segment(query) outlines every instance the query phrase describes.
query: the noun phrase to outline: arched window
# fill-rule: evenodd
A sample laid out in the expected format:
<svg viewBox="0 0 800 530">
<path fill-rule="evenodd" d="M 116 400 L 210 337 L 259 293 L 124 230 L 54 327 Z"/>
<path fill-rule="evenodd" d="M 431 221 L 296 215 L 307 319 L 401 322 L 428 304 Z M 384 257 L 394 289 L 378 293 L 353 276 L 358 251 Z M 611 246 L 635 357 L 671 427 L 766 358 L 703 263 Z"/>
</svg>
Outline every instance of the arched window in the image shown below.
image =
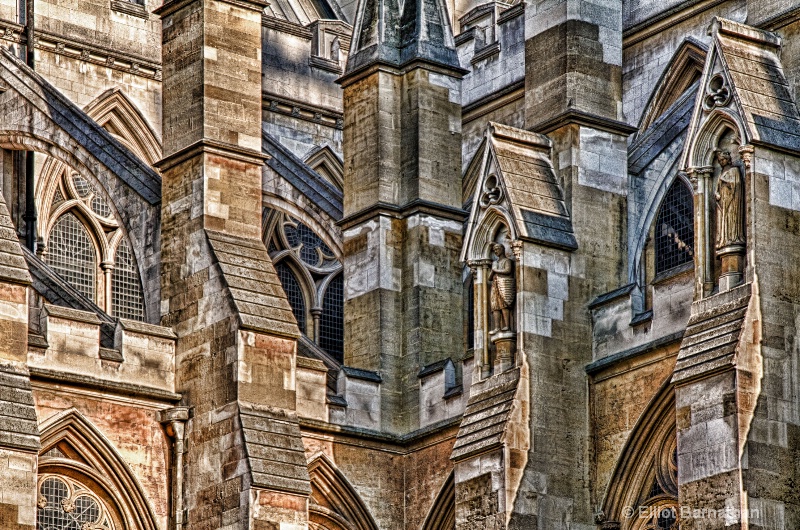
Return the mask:
<svg viewBox="0 0 800 530">
<path fill-rule="evenodd" d="M 694 244 L 693 217 L 693 198 L 691 190 L 681 179 L 676 179 L 668 191 L 658 211 L 655 228 L 655 254 L 656 274 L 666 271 L 693 260 Z"/>
<path fill-rule="evenodd" d="M 99 188 L 76 172 L 72 171 L 62 163 L 49 159 L 44 165 L 42 178 L 48 180 L 46 197 L 42 202 L 42 211 L 48 211 L 48 216 L 43 219 L 45 243 L 42 257 L 59 274 L 83 294 L 110 314 L 124 318 L 139 320 L 145 320 L 144 297 L 139 273 L 130 244 L 122 230 L 109 200 Z"/>
<path fill-rule="evenodd" d="M 96 249 L 85 227 L 74 214 L 68 212 L 60 217 L 51 231 L 48 246 L 48 263 L 65 279 L 89 299 L 95 300 L 97 267 L 96 260 Z"/>
<path fill-rule="evenodd" d="M 37 530 L 81 530 L 89 528 L 96 530 L 114 530 L 114 526 L 108 509 L 103 501 L 89 489 L 80 483 L 65 476 L 47 474 L 39 477 L 39 495 L 37 517 Z"/>
<path fill-rule="evenodd" d="M 320 321 L 319 344 L 322 348 L 339 361 L 343 363 L 344 343 L 344 334 L 343 325 L 344 321 L 343 308 L 343 276 L 339 273 L 329 284 L 326 290 L 323 301 L 323 310 Z"/>
<path fill-rule="evenodd" d="M 123 238 L 118 245 L 115 258 L 115 264 L 112 276 L 112 311 L 114 315 L 124 318 L 142 320 L 144 316 L 144 305 L 141 286 L 138 273 L 128 241 Z"/>
<path fill-rule="evenodd" d="M 159 526 L 141 484 L 114 446 L 88 419 L 75 409 L 69 409 L 51 416 L 40 425 L 42 449 L 38 461 L 37 530 L 157 530 Z M 166 441 L 147 441 L 156 452 L 167 449 Z"/>
<path fill-rule="evenodd" d="M 275 266 L 276 271 L 286 294 L 299 327 L 302 332 L 306 332 L 306 307 L 302 289 L 295 275 L 285 263 L 281 262 Z"/>
<path fill-rule="evenodd" d="M 344 290 L 341 264 L 328 244 L 306 224 L 284 213 L 275 210 L 265 209 L 264 218 L 264 237 L 267 248 L 301 331 L 322 349 L 339 362 L 343 361 L 343 320 Z"/>
</svg>

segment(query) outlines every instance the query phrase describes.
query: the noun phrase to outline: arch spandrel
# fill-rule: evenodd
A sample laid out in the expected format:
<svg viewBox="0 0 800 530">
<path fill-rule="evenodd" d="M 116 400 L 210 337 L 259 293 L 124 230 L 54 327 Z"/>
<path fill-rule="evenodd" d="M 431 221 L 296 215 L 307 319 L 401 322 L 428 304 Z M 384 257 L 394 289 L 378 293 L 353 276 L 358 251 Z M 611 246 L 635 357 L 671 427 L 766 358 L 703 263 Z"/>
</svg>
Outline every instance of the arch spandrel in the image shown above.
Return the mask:
<svg viewBox="0 0 800 530">
<path fill-rule="evenodd" d="M 90 488 L 108 507 L 115 524 L 115 530 L 159 530 L 154 511 L 138 479 L 110 441 L 80 412 L 73 408 L 59 413 L 44 421 L 40 427 L 42 440 L 38 471 L 40 475 L 65 476 Z"/>
</svg>

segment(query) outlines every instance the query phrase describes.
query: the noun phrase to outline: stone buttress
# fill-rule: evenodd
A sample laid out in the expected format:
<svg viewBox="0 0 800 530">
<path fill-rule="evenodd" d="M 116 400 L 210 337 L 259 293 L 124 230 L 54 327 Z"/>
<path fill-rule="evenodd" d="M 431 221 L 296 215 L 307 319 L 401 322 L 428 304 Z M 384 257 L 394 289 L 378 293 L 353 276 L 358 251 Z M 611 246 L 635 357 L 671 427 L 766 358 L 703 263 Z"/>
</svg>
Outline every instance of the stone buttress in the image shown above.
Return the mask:
<svg viewBox="0 0 800 530">
<path fill-rule="evenodd" d="M 462 266 L 458 259 L 464 215 L 461 202 L 460 150 L 461 146 L 460 81 L 464 71 L 459 68 L 444 2 L 408 1 L 402 11 L 394 0 L 370 0 L 361 3 L 345 75 L 340 81 L 344 92 L 344 218 L 341 223 L 343 231 L 345 286 L 345 365 L 379 374 L 380 400 L 360 409 L 358 403 L 348 401 L 348 421 L 358 426 L 400 434 L 420 428 L 418 374 L 422 368 L 449 358 L 460 361 L 464 350 L 462 319 Z"/>
<path fill-rule="evenodd" d="M 0 498 L 0 526 L 12 530 L 34 530 L 36 521 L 37 497 L 37 460 L 40 447 L 39 431 L 27 362 L 28 336 L 28 287 L 31 281 L 16 232 L 4 200 L 0 197 L 0 289 L 0 473 L 4 481 Z"/>
<path fill-rule="evenodd" d="M 265 4 L 246 1 L 194 0 L 168 2 L 158 10 L 163 26 L 163 129 L 165 158 L 158 164 L 163 176 L 162 225 L 162 323 L 173 328 L 178 336 L 176 351 L 176 384 L 191 412 L 186 429 L 185 486 L 186 528 L 261 528 L 290 527 L 306 524 L 309 481 L 295 409 L 295 362 L 297 326 L 261 238 L 261 170 L 265 157 L 261 151 L 261 14 Z"/>
<path fill-rule="evenodd" d="M 695 223 L 695 299 L 675 367 L 678 483 L 681 527 L 702 530 L 729 528 L 796 528 L 800 523 L 800 498 L 797 487 L 800 452 L 800 410 L 796 399 L 800 392 L 798 381 L 800 311 L 798 307 L 797 249 L 800 242 L 796 226 L 800 205 L 796 200 L 800 179 L 800 114 L 794 102 L 780 60 L 781 41 L 775 34 L 717 17 L 710 26 L 711 43 L 697 97 L 682 163 L 694 187 Z M 729 152 L 742 184 L 742 208 L 737 220 L 743 228 L 745 242 L 737 248 L 721 247 L 715 232 L 719 209 L 714 198 L 722 171 L 718 152 Z"/>
</svg>

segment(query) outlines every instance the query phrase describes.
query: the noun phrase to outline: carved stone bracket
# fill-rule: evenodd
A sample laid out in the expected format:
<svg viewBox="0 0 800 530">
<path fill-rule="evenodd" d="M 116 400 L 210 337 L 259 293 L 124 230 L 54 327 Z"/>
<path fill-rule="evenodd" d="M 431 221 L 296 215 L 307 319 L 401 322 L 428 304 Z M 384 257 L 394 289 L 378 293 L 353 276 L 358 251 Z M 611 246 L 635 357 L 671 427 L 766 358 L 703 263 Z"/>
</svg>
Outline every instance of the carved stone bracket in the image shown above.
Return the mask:
<svg viewBox="0 0 800 530">
<path fill-rule="evenodd" d="M 751 168 L 752 161 L 752 157 L 754 153 L 754 146 L 747 144 L 739 147 L 738 150 L 741 159 L 745 167 L 745 169 L 749 171 Z"/>
<path fill-rule="evenodd" d="M 516 262 L 519 263 L 521 262 L 523 246 L 523 242 L 520 240 L 515 240 L 511 242 L 511 249 L 514 255 Z"/>
</svg>

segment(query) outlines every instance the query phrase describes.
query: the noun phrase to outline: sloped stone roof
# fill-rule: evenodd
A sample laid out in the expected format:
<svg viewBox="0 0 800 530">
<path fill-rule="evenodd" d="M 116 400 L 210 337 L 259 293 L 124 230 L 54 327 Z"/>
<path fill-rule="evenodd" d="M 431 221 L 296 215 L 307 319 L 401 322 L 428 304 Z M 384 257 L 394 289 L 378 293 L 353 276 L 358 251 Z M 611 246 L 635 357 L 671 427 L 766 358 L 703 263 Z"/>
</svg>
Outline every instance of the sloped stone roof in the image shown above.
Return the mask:
<svg viewBox="0 0 800 530">
<path fill-rule="evenodd" d="M 519 367 L 473 385 L 454 446 L 451 455 L 451 460 L 458 461 L 501 446 L 508 421 L 511 413 L 520 379 L 520 372 Z"/>
<path fill-rule="evenodd" d="M 283 491 L 290 491 L 302 494 L 310 494 L 308 470 L 298 421 L 295 415 L 290 415 L 285 410 L 243 403 L 239 403 L 239 414 L 245 445 L 254 486 Z"/>
<path fill-rule="evenodd" d="M 234 236 L 206 229 L 208 241 L 223 275 L 236 308 L 243 328 L 258 331 L 295 338 L 300 335 L 297 323 L 266 249 L 261 241 Z"/>
<path fill-rule="evenodd" d="M 751 142 L 765 144 L 800 152 L 800 116 L 796 105 L 790 94 L 789 85 L 784 75 L 778 54 L 780 50 L 780 39 L 773 34 L 725 19 L 716 19 L 714 25 L 721 58 L 734 89 L 734 96 L 752 135 Z"/>
<path fill-rule="evenodd" d="M 523 234 L 537 242 L 573 249 L 577 247 L 568 211 L 565 204 L 563 191 L 556 177 L 550 158 L 551 143 L 548 137 L 492 122 L 490 126 L 492 131 L 491 148 L 497 160 L 515 217 L 524 229 Z"/>
<path fill-rule="evenodd" d="M 262 150 L 271 156 L 266 165 L 272 169 L 333 219 L 339 221 L 343 215 L 343 193 L 326 179 L 320 175 L 292 153 L 277 140 L 266 132 L 262 132 Z"/>
<path fill-rule="evenodd" d="M 4 49 L 0 53 L 0 75 L 10 90 L 14 91 L 40 111 L 82 147 L 92 154 L 96 159 L 151 204 L 158 204 L 161 199 L 161 179 L 159 174 L 135 155 L 42 77 L 25 65 L 8 50 Z M 17 115 L 20 109 L 19 102 L 12 99 L 3 101 L 0 97 L 0 111 L 8 118 L 10 114 L 21 120 L 30 120 L 30 116 Z M 34 127 L 29 123 L 16 123 L 22 127 Z"/>
<path fill-rule="evenodd" d="M 724 366 L 733 364 L 737 346 L 745 320 L 751 296 L 751 284 L 746 284 L 694 303 L 692 307 L 692 313 L 683 338 L 674 370 L 673 383 L 689 379 L 701 373 L 709 372 Z"/>
<path fill-rule="evenodd" d="M 473 198 L 472 211 L 468 222 L 464 249 L 471 249 L 476 231 L 481 224 L 482 212 L 481 203 L 488 177 L 494 175 L 507 196 L 499 203 L 512 214 L 519 237 L 533 242 L 568 250 L 577 249 L 577 243 L 564 199 L 564 195 L 550 160 L 551 142 L 547 136 L 491 122 L 486 132 L 486 147 Z M 469 259 L 465 253 L 463 259 Z"/>
<path fill-rule="evenodd" d="M 640 134 L 630 146 L 628 152 L 628 172 L 637 175 L 649 165 L 667 147 L 679 136 L 684 135 L 691 120 L 696 97 L 700 85 L 698 81 L 690 86 L 653 124 Z"/>
<path fill-rule="evenodd" d="M 0 445 L 31 452 L 38 452 L 40 446 L 38 426 L 30 380 L 30 376 L 26 367 L 0 361 Z"/>
<path fill-rule="evenodd" d="M 0 279 L 13 283 L 25 284 L 29 284 L 31 280 L 19 240 L 4 199 L 0 193 Z"/>
</svg>

